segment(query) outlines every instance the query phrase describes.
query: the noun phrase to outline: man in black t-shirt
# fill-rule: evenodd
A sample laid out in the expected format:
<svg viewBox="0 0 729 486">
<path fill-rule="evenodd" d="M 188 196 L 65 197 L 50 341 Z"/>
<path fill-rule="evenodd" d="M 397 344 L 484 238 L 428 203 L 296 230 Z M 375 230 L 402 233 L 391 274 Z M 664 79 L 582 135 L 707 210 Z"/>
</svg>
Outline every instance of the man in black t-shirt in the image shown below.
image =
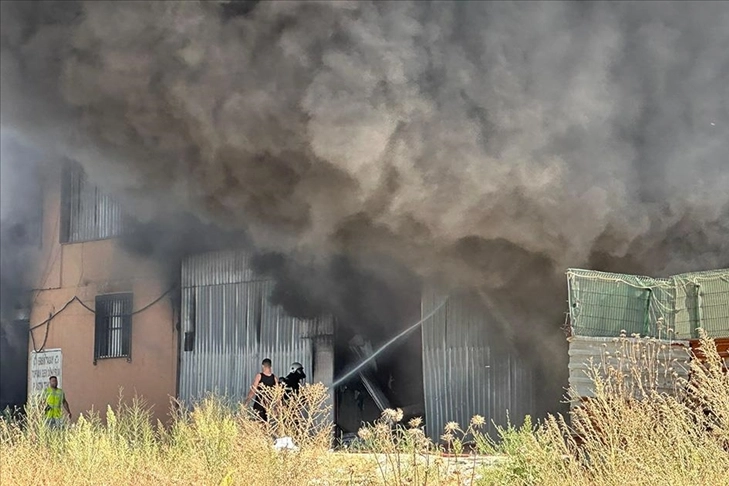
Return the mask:
<svg viewBox="0 0 729 486">
<path fill-rule="evenodd" d="M 272 387 L 278 385 L 278 380 L 272 371 L 272 364 L 271 359 L 267 358 L 262 361 L 262 371 L 256 375 L 245 402 L 246 407 L 253 397 L 254 399 L 253 408 L 261 420 L 265 422 L 268 420 L 267 412 L 265 403 L 265 396 L 261 393 L 261 389 L 265 387 Z"/>
</svg>

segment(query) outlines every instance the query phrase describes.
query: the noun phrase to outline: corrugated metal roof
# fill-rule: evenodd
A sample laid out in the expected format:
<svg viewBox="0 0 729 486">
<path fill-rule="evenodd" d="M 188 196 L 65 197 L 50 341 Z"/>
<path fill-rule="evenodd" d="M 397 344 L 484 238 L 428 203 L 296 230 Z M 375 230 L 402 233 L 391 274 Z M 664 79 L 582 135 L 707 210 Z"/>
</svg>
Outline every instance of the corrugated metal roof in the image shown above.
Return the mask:
<svg viewBox="0 0 729 486">
<path fill-rule="evenodd" d="M 535 415 L 535 403 L 533 375 L 515 353 L 509 351 L 503 342 L 497 342 L 489 332 L 488 315 L 459 297 L 452 297 L 422 326 L 425 411 L 428 435 L 434 440 L 438 440 L 447 422 L 456 421 L 463 427 L 467 426 L 473 415 L 479 414 L 487 418 L 487 432 L 495 436 L 496 432 L 492 419 L 497 425 L 506 426 L 509 416 L 516 422 L 528 414 Z M 429 314 L 445 299 L 432 289 L 426 289 L 423 294 L 422 316 Z"/>
<path fill-rule="evenodd" d="M 194 332 L 194 347 L 186 352 L 183 338 L 181 348 L 179 397 L 184 401 L 195 401 L 211 391 L 237 402 L 245 398 L 255 374 L 260 371 L 261 362 L 266 356 L 272 360 L 274 372 L 278 375 L 287 375 L 290 363 L 297 361 L 303 364 L 308 377 L 313 377 L 313 336 L 331 334 L 333 327 L 331 319 L 301 320 L 289 316 L 278 306 L 273 305 L 268 301 L 274 284 L 265 280 L 257 280 L 247 263 L 249 258 L 242 252 L 226 251 L 199 255 L 186 259 L 182 266 L 182 333 Z"/>
<path fill-rule="evenodd" d="M 650 375 L 656 392 L 673 394 L 676 379 L 673 375 L 674 371 L 678 377 L 686 379 L 688 375 L 690 354 L 688 341 L 646 340 L 639 340 L 632 338 L 616 338 L 573 336 L 569 338 L 569 383 L 572 390 L 580 397 L 593 397 L 595 384 L 591 374 L 594 369 L 604 369 L 606 365 L 620 371 L 630 380 L 631 372 L 639 370 Z M 641 356 L 644 352 L 652 358 L 639 367 L 631 366 L 630 355 Z"/>
<path fill-rule="evenodd" d="M 667 278 L 655 278 L 576 269 L 569 269 L 567 273 L 569 294 L 570 321 L 573 334 L 581 336 L 614 337 L 624 332 L 628 335 L 636 334 L 664 338 L 670 336 L 680 340 L 696 335 L 696 329 L 701 326 L 712 336 L 729 335 L 729 269 L 717 270 L 679 275 Z"/>
</svg>

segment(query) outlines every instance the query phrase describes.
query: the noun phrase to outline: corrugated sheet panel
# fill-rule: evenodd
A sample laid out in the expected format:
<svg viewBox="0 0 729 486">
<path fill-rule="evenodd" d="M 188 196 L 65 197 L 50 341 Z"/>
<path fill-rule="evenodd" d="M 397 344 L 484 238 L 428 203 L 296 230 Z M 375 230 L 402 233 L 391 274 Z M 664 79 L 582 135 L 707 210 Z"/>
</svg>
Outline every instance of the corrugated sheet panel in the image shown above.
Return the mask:
<svg viewBox="0 0 729 486">
<path fill-rule="evenodd" d="M 452 297 L 422 326 L 423 346 L 423 364 L 426 420 L 428 434 L 433 440 L 438 440 L 447 422 L 455 421 L 465 428 L 474 414 L 484 415 L 488 424 L 488 432 L 495 436 L 495 428 L 490 421 L 502 426 L 506 425 L 509 416 L 516 425 L 526 415 L 535 415 L 535 403 L 533 374 L 514 353 L 509 351 L 503 344 L 495 341 L 488 331 L 487 315 L 459 298 Z M 427 315 L 445 299 L 430 288 L 423 292 L 422 315 Z"/>
<path fill-rule="evenodd" d="M 66 242 L 78 242 L 110 238 L 121 234 L 124 228 L 124 218 L 120 205 L 109 195 L 101 191 L 95 184 L 91 183 L 81 167 L 77 164 L 68 164 L 64 173 L 62 197 L 63 218 L 62 240 Z"/>
<path fill-rule="evenodd" d="M 262 281 L 267 279 L 255 275 L 251 268 L 249 255 L 244 252 L 232 250 L 199 254 L 188 257 L 183 264 L 181 279 L 183 287 L 195 287 L 258 281 Z"/>
<path fill-rule="evenodd" d="M 642 369 L 646 373 L 650 372 L 656 391 L 670 394 L 674 392 L 676 379 L 673 374 L 685 379 L 688 377 L 690 355 L 688 341 L 671 341 L 654 339 L 648 340 L 642 339 L 571 336 L 569 340 L 569 385 L 579 397 L 594 397 L 594 384 L 591 373 L 593 369 L 604 369 L 609 366 L 622 371 L 626 377 L 630 376 L 630 356 L 639 356 L 644 353 L 655 359 L 648 359 Z"/>
<path fill-rule="evenodd" d="M 570 318 L 572 333 L 577 336 L 618 337 L 623 331 L 629 336 L 635 333 L 645 336 L 664 338 L 686 339 L 696 335 L 696 328 L 702 326 L 713 336 L 726 335 L 729 331 L 729 270 L 720 270 L 687 274 L 666 278 L 654 278 L 575 269 L 569 269 L 567 273 L 568 281 Z"/>
<path fill-rule="evenodd" d="M 276 375 L 286 375 L 291 363 L 297 361 L 302 363 L 308 376 L 313 377 L 313 351 L 312 336 L 331 327 L 328 319 L 305 321 L 290 317 L 278 306 L 271 305 L 269 299 L 273 286 L 272 281 L 256 280 L 247 263 L 245 253 L 228 251 L 195 256 L 184 261 L 182 272 L 182 334 L 194 332 L 194 343 L 187 348 L 183 338 L 181 347 L 179 396 L 184 401 L 194 401 L 211 392 L 224 396 L 233 401 L 240 401 L 245 397 L 263 358 L 271 358 Z"/>
</svg>

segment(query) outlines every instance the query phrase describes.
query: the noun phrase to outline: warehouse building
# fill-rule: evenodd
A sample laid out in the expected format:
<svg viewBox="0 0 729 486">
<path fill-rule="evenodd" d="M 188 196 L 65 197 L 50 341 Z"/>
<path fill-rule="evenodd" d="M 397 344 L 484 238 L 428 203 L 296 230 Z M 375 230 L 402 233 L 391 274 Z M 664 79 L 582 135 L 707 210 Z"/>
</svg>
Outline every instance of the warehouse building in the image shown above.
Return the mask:
<svg viewBox="0 0 729 486">
<path fill-rule="evenodd" d="M 180 262 L 177 281 L 171 281 L 155 259 L 131 253 L 118 241 L 128 222 L 119 204 L 88 180 L 78 165 L 66 164 L 56 177 L 47 177 L 44 198 L 42 243 L 29 314 L 28 394 L 38 393 L 46 384 L 49 375 L 57 375 L 75 411 L 95 410 L 104 415 L 107 406 L 117 405 L 121 389 L 125 397 L 143 396 L 157 419 L 166 420 L 171 397 L 190 403 L 213 391 L 234 401 L 243 399 L 263 357 L 271 357 L 279 375 L 294 361 L 301 361 L 309 378 L 327 384 L 370 354 L 375 343 L 366 331 L 353 336 L 350 328 L 326 316 L 308 320 L 293 318 L 271 302 L 272 281 L 255 273 L 246 253 L 234 248 L 189 255 Z M 507 423 L 507 412 L 512 418 L 534 413 L 533 375 L 513 349 L 493 343 L 491 317 L 473 301 L 459 295 L 446 298 L 427 288 L 419 305 L 411 309 L 412 321 L 433 314 L 423 322 L 422 332 L 414 332 L 398 344 L 399 351 L 384 354 L 331 393 L 335 421 L 341 434 L 354 433 L 362 422 L 374 420 L 386 407 L 402 407 L 409 416 L 424 415 L 432 438 L 438 438 L 446 421 L 455 420 L 465 423 L 477 412 L 502 426 Z M 392 388 L 392 381 L 408 382 L 406 397 Z"/>
<path fill-rule="evenodd" d="M 67 163 L 57 175 L 45 178 L 43 220 L 31 307 L 14 326 L 14 340 L 28 346 L 29 353 L 19 361 L 28 368 L 28 395 L 41 391 L 50 375 L 57 375 L 75 411 L 95 410 L 101 413 L 118 402 L 120 394 L 143 397 L 157 419 L 166 420 L 172 397 L 189 404 L 212 392 L 237 402 L 243 399 L 263 357 L 272 357 L 276 373 L 285 373 L 291 361 L 303 362 L 308 378 L 328 385 L 371 354 L 383 340 L 364 329 L 357 331 L 329 316 L 307 319 L 294 318 L 272 302 L 273 281 L 255 272 L 249 255 L 240 249 L 226 248 L 187 255 L 177 265 L 173 279 L 156 259 L 129 252 L 119 241 L 129 222 L 119 204 L 93 184 L 77 165 Z M 448 420 L 466 424 L 475 413 L 487 417 L 489 433 L 513 420 L 517 425 L 524 415 L 540 416 L 535 370 L 520 352 L 501 336 L 492 314 L 475 299 L 466 295 L 445 295 L 427 285 L 409 313 L 409 321 L 393 325 L 393 332 L 423 318 L 422 327 L 399 342 L 395 351 L 383 354 L 331 392 L 333 419 L 341 436 L 355 433 L 361 423 L 376 419 L 384 408 L 401 407 L 408 416 L 424 416 L 430 437 L 437 440 Z M 621 335 L 651 336 L 666 344 L 665 360 L 679 363 L 680 374 L 688 367 L 688 351 L 700 326 L 721 344 L 729 335 L 729 270 L 720 270 L 681 275 L 661 279 L 572 269 L 568 271 L 569 309 L 569 383 L 583 398 L 591 395 L 588 364 L 602 358 Z"/>
<path fill-rule="evenodd" d="M 43 222 L 35 288 L 27 314 L 13 329 L 29 329 L 27 342 L 28 394 L 40 392 L 50 375 L 57 374 L 75 410 L 95 410 L 101 413 L 118 402 L 121 389 L 125 397 L 143 396 L 157 419 L 166 420 L 171 397 L 190 403 L 212 392 L 237 402 L 244 397 L 263 357 L 273 357 L 275 372 L 285 372 L 290 362 L 301 361 L 310 380 L 328 384 L 370 354 L 379 342 L 364 330 L 355 336 L 347 325 L 327 316 L 307 320 L 292 317 L 270 301 L 274 282 L 254 272 L 248 253 L 238 249 L 224 249 L 189 255 L 182 259 L 172 281 L 156 260 L 128 252 L 119 242 L 128 221 L 118 203 L 94 185 L 77 165 L 68 164 L 54 177 L 48 177 L 44 189 Z M 362 422 L 374 420 L 386 407 L 402 407 L 408 416 L 425 416 L 428 434 L 437 440 L 448 420 L 466 424 L 475 413 L 488 417 L 489 432 L 527 415 L 539 416 L 535 371 L 518 351 L 500 338 L 492 316 L 477 300 L 463 295 L 446 296 L 427 286 L 410 313 L 413 322 L 425 316 L 422 327 L 398 344 L 400 350 L 379 357 L 331 393 L 334 420 L 341 435 L 353 434 Z M 583 398 L 592 394 L 586 368 L 616 346 L 615 338 L 636 334 L 655 337 L 667 345 L 666 360 L 679 360 L 679 371 L 688 368 L 688 350 L 700 326 L 721 344 L 729 335 L 729 270 L 687 274 L 661 279 L 572 269 L 568 271 L 569 309 L 569 383 Z M 407 383 L 408 394 L 399 394 L 392 382 Z"/>
</svg>

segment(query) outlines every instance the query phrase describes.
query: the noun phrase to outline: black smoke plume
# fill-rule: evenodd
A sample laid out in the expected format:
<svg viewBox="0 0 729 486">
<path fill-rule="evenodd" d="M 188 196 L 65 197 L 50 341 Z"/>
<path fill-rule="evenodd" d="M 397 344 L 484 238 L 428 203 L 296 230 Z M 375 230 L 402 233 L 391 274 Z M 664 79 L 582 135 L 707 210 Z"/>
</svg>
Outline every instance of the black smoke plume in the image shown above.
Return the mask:
<svg viewBox="0 0 729 486">
<path fill-rule="evenodd" d="M 44 155 L 19 145 L 11 136 L 3 133 L 0 137 L 0 411 L 21 405 L 26 401 L 27 377 L 23 370 L 28 368 L 28 317 L 33 295 L 29 290 L 44 269 L 37 267 L 36 262 L 40 253 L 42 232 L 42 209 L 41 176 L 38 162 Z"/>
<path fill-rule="evenodd" d="M 289 277 L 298 264 L 328 270 L 342 257 L 359 269 L 374 261 L 395 261 L 421 279 L 436 280 L 447 288 L 477 289 L 513 340 L 525 341 L 542 369 L 559 368 L 551 358 L 562 346 L 558 330 L 565 309 L 563 272 L 568 265 L 658 275 L 729 265 L 729 5 L 722 2 L 563 3 L 557 2 L 2 2 L 2 126 L 22 134 L 28 144 L 46 147 L 82 163 L 92 179 L 126 199 L 138 217 L 153 224 L 160 214 L 180 209 L 211 225 L 243 231 L 259 253 L 285 255 L 267 268 L 293 296 L 315 295 L 290 311 L 307 314 L 328 303 L 327 294 Z M 320 270 L 325 287 L 338 281 L 333 272 Z"/>
</svg>

